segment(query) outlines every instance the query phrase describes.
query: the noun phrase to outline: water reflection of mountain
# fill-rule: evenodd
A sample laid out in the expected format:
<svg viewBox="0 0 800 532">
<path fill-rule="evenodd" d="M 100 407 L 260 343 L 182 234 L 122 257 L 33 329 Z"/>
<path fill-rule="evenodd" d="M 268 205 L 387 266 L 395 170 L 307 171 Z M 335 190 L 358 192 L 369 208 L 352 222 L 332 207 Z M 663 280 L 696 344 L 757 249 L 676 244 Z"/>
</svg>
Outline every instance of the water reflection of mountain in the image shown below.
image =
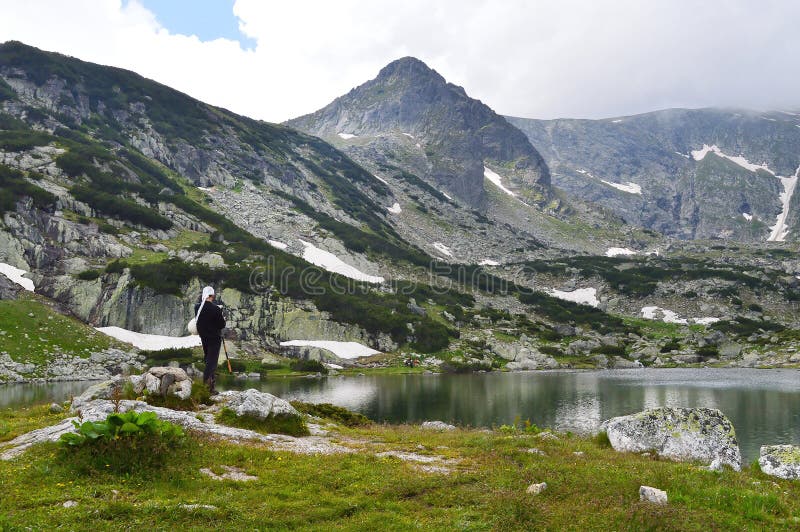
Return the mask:
<svg viewBox="0 0 800 532">
<path fill-rule="evenodd" d="M 463 425 L 488 427 L 528 420 L 540 426 L 579 433 L 594 432 L 603 420 L 659 406 L 720 408 L 734 422 L 746 461 L 757 457 L 759 445 L 774 443 L 800 443 L 800 370 L 664 370 L 640 371 L 495 373 L 460 375 L 392 375 L 318 379 L 283 379 L 259 384 L 264 389 L 281 396 L 316 402 L 330 402 L 359 411 L 378 421 L 409 422 L 438 419 Z"/>
</svg>

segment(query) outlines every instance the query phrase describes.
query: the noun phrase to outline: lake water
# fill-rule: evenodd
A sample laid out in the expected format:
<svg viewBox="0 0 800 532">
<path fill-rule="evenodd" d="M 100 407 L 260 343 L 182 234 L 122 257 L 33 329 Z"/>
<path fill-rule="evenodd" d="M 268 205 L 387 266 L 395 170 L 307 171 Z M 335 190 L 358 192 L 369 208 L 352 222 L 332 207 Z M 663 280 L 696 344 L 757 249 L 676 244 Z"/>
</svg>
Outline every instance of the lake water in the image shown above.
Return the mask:
<svg viewBox="0 0 800 532">
<path fill-rule="evenodd" d="M 718 408 L 734 422 L 744 459 L 749 462 L 758 457 L 760 445 L 784 443 L 800 444 L 800 370 L 708 369 L 643 369 L 611 371 L 562 371 L 449 375 L 444 374 L 380 375 L 315 379 L 293 378 L 227 383 L 228 388 L 255 388 L 292 400 L 332 403 L 362 413 L 375 421 L 410 422 L 437 420 L 477 427 L 489 427 L 513 423 L 517 417 L 523 421 L 528 419 L 539 426 L 578 433 L 592 433 L 606 419 L 660 406 Z"/>
<path fill-rule="evenodd" d="M 539 426 L 580 433 L 591 433 L 606 419 L 659 406 L 710 407 L 722 410 L 734 423 L 744 459 L 749 462 L 758 457 L 760 445 L 784 443 L 800 444 L 800 370 L 710 369 L 644 369 L 612 371 L 562 371 L 449 375 L 437 374 L 341 376 L 318 379 L 294 378 L 277 378 L 260 381 L 222 381 L 220 389 L 255 388 L 292 400 L 333 403 L 362 413 L 377 421 L 417 423 L 426 420 L 438 420 L 477 427 L 492 427 L 528 419 Z M 54 383 L 48 384 L 0 386 L 0 407 L 64 400 L 88 387 L 88 383 Z"/>
</svg>

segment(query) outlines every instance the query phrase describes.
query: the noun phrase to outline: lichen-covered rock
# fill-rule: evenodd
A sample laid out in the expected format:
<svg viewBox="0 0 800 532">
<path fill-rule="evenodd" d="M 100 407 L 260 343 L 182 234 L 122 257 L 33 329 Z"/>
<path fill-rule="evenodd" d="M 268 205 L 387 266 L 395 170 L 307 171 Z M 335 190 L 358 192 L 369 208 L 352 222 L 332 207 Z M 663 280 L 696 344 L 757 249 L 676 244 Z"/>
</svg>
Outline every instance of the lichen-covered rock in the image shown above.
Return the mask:
<svg viewBox="0 0 800 532">
<path fill-rule="evenodd" d="M 680 461 L 698 461 L 708 464 L 716 461 L 719 465 L 727 465 L 737 471 L 741 469 L 741 456 L 733 425 L 727 417 L 717 409 L 701 408 L 676 408 L 662 407 L 627 416 L 619 417 L 606 421 L 603 425 L 613 448 L 621 452 L 635 452 L 656 451 L 660 456 Z"/>
<path fill-rule="evenodd" d="M 243 391 L 227 391 L 219 394 L 213 399 L 228 408 L 232 410 L 239 416 L 251 416 L 260 419 L 265 419 L 271 416 L 300 416 L 299 412 L 289 403 L 282 399 L 268 393 L 258 391 L 254 389 L 250 389 Z"/>
<path fill-rule="evenodd" d="M 187 379 L 181 381 L 175 382 L 168 387 L 167 392 L 168 395 L 173 395 L 177 397 L 182 400 L 186 400 L 191 396 L 192 388 L 192 381 Z"/>
<path fill-rule="evenodd" d="M 120 383 L 121 379 L 122 378 L 118 377 L 113 379 L 107 380 L 93 385 L 88 388 L 80 395 L 74 398 L 72 402 L 72 409 L 79 409 L 84 405 L 96 399 L 110 399 Z"/>
<path fill-rule="evenodd" d="M 158 378 L 163 379 L 164 376 L 169 375 L 173 376 L 174 382 L 178 382 L 186 380 L 189 378 L 187 374 L 183 369 L 176 367 L 152 367 L 147 371 L 152 375 Z"/>
<path fill-rule="evenodd" d="M 800 446 L 786 445 L 773 445 L 769 446 L 762 446 L 760 450 L 759 465 L 763 473 L 785 479 L 800 479 Z"/>
</svg>

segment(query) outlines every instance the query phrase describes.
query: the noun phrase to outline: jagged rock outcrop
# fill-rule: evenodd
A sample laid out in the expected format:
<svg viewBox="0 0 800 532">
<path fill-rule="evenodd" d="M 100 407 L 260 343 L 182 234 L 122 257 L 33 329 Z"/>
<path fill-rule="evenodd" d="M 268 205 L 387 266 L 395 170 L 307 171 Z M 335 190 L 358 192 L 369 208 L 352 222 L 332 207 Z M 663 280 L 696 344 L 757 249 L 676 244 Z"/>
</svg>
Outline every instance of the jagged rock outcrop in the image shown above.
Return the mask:
<svg viewBox="0 0 800 532">
<path fill-rule="evenodd" d="M 613 418 L 603 423 L 602 427 L 606 432 L 613 449 L 622 452 L 639 452 L 654 451 L 660 456 L 680 461 L 700 461 L 717 468 L 726 465 L 737 471 L 741 469 L 741 455 L 733 426 L 729 419 L 719 410 L 706 408 L 678 408 L 664 407 L 649 410 L 636 414 Z"/>
<path fill-rule="evenodd" d="M 773 175 L 753 167 L 762 164 L 777 175 L 787 177 L 794 176 L 800 163 L 800 116 L 794 113 L 715 109 L 671 109 L 613 119 L 590 120 L 572 119 L 542 120 L 507 117 L 511 123 L 522 130 L 542 154 L 551 169 L 554 186 L 608 208 L 632 224 L 642 225 L 679 238 L 717 238 L 756 241 L 766 241 L 782 207 L 779 195 L 784 192 L 783 183 Z M 800 194 L 793 194 L 788 217 L 791 239 L 796 239 L 800 212 Z M 726 159 L 712 152 L 697 160 L 692 152 L 698 152 L 706 146 L 717 146 Z"/>
<path fill-rule="evenodd" d="M 426 155 L 428 169 L 424 177 L 478 209 L 487 206 L 484 185 L 484 164 L 489 165 L 511 180 L 512 186 L 546 189 L 550 183 L 549 171 L 541 156 L 522 133 L 480 101 L 470 98 L 462 88 L 449 83 L 439 74 L 417 59 L 406 57 L 392 62 L 381 70 L 376 78 L 357 87 L 319 111 L 288 121 L 289 125 L 322 137 L 351 136 L 373 136 L 394 132 L 416 142 L 419 151 Z"/>
</svg>

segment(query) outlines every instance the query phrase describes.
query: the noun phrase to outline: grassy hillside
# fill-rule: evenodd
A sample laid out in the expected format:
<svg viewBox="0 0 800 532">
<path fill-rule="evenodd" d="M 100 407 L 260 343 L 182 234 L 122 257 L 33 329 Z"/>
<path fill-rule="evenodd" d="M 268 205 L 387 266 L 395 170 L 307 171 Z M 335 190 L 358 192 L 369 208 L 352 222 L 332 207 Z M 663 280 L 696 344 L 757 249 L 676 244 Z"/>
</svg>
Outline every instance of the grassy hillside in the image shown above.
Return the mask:
<svg viewBox="0 0 800 532">
<path fill-rule="evenodd" d="M 82 528 L 117 529 L 137 526 L 200 529 L 407 530 L 530 530 L 534 529 L 649 530 L 795 529 L 800 523 L 799 483 L 768 477 L 752 466 L 741 472 L 711 472 L 695 465 L 674 463 L 647 456 L 615 453 L 601 441 L 561 434 L 554 438 L 542 437 L 535 428 L 505 427 L 492 431 L 462 429 L 437 434 L 409 426 L 375 426 L 335 429 L 331 438 L 355 452 L 348 454 L 300 455 L 256 445 L 237 445 L 195 438 L 171 457 L 163 467 L 119 474 L 108 468 L 93 469 L 52 445 L 36 446 L 21 458 L 0 464 L 4 495 L 0 500 L 0 528 Z M 26 430 L 56 422 L 60 418 L 40 408 L 0 413 L 0 443 Z M 201 467 L 223 474 L 223 466 L 235 467 L 257 479 L 248 482 L 218 481 L 200 473 Z M 640 484 L 667 490 L 670 504 L 662 507 L 638 501 Z M 547 489 L 539 495 L 525 493 L 529 484 L 547 482 Z M 377 454 L 396 451 L 430 463 Z M 192 508 L 184 505 L 210 504 L 210 508 Z M 65 508 L 66 501 L 78 504 Z"/>
</svg>

